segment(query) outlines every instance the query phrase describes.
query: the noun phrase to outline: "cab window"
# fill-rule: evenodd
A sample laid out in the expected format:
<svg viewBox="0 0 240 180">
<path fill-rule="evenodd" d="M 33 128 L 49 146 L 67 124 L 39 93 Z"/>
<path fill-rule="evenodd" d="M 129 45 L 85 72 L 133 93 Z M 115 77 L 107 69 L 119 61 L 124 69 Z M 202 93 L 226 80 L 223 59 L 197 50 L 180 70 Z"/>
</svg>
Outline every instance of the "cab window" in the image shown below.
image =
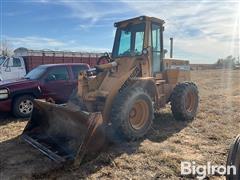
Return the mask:
<svg viewBox="0 0 240 180">
<path fill-rule="evenodd" d="M 5 57 L 2 57 L 1 55 L 0 60 L 0 65 L 5 61 Z"/>
<path fill-rule="evenodd" d="M 152 67 L 153 73 L 155 73 L 160 72 L 161 66 L 160 68 L 161 64 L 161 26 L 158 24 L 153 23 L 152 26 Z"/>
<path fill-rule="evenodd" d="M 4 67 L 8 67 L 9 62 L 9 58 L 7 58 L 4 63 L 3 66 Z"/>
<path fill-rule="evenodd" d="M 21 67 L 21 60 L 18 58 L 9 58 L 4 62 L 3 66 L 6 67 Z"/>
<path fill-rule="evenodd" d="M 143 48 L 144 36 L 144 32 L 136 32 L 135 39 L 135 51 L 137 55 L 140 55 L 142 52 Z"/>
<path fill-rule="evenodd" d="M 65 80 L 69 80 L 69 76 L 68 71 L 66 67 L 55 67 L 51 69 L 48 73 L 46 79 L 48 81 L 54 81 Z"/>
<path fill-rule="evenodd" d="M 83 65 L 79 66 L 72 66 L 73 76 L 74 74 L 74 79 L 78 79 L 79 73 L 85 71 L 86 71 L 87 67 Z"/>
<path fill-rule="evenodd" d="M 21 67 L 21 62 L 19 58 L 13 58 L 13 67 Z"/>
<path fill-rule="evenodd" d="M 115 43 L 114 41 L 113 57 L 130 56 L 132 56 L 141 55 L 142 53 L 144 41 L 144 39 L 145 23 L 140 23 L 138 24 L 128 24 L 126 27 L 120 28 L 117 29 Z"/>
<path fill-rule="evenodd" d="M 128 32 L 123 30 L 121 33 L 119 48 L 118 54 L 120 55 L 124 55 L 126 52 L 130 52 L 131 44 L 131 32 Z"/>
</svg>

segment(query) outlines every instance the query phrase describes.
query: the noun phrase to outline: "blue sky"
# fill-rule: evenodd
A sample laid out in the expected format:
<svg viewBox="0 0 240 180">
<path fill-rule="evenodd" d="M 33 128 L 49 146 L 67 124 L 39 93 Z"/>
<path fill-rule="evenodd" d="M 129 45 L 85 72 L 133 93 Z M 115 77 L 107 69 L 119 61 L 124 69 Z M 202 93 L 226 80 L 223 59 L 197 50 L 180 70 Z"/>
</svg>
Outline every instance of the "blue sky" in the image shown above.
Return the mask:
<svg viewBox="0 0 240 180">
<path fill-rule="evenodd" d="M 60 50 L 83 51 L 95 51 L 99 52 L 106 51 L 111 51 L 115 30 L 112 24 L 116 21 L 142 15 L 154 16 L 165 20 L 165 48 L 169 50 L 169 37 L 174 37 L 174 57 L 188 59 L 193 63 L 213 63 L 220 57 L 224 57 L 231 54 L 235 56 L 239 56 L 240 30 L 240 0 L 189 0 L 151 1 L 137 0 L 127 1 L 123 0 L 119 1 L 113 1 L 107 0 L 97 1 L 49 0 L 25 0 L 21 1 L 1 0 L 1 41 L 8 42 L 13 49 L 21 46 L 31 49 L 45 49 Z"/>
</svg>

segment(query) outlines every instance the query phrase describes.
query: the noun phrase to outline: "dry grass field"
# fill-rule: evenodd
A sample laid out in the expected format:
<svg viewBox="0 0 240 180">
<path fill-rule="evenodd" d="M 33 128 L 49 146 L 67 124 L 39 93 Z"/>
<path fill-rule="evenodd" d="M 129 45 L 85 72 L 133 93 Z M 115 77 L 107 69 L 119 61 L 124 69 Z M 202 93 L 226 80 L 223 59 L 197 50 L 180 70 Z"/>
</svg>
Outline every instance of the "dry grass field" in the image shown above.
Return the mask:
<svg viewBox="0 0 240 180">
<path fill-rule="evenodd" d="M 3 118 L 0 122 L 0 179 L 79 179 L 83 178 L 92 179 L 160 179 L 194 179 L 194 176 L 180 177 L 180 162 L 184 160 L 196 161 L 197 164 L 205 164 L 210 161 L 214 164 L 225 164 L 228 149 L 232 140 L 240 131 L 240 71 L 220 70 L 205 70 L 203 71 L 192 71 L 192 80 L 197 83 L 200 93 L 200 103 L 198 115 L 192 122 L 178 122 L 174 120 L 168 106 L 160 112 L 154 121 L 154 125 L 146 137 L 136 142 L 127 142 L 109 147 L 107 151 L 100 154 L 97 158 L 82 165 L 78 168 L 67 167 L 65 168 L 59 167 L 54 163 L 27 144 L 22 141 L 19 136 L 26 124 L 27 120 L 18 120 L 10 118 Z M 207 178 L 210 179 L 223 179 L 225 178 L 215 175 Z"/>
</svg>

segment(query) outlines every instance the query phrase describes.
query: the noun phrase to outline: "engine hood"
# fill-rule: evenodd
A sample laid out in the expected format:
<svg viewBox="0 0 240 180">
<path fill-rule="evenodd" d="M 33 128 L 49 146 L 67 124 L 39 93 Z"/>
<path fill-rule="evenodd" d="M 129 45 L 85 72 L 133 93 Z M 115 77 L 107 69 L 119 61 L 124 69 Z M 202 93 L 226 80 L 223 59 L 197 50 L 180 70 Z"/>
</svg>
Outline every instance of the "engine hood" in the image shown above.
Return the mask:
<svg viewBox="0 0 240 180">
<path fill-rule="evenodd" d="M 21 88 L 25 88 L 30 86 L 30 87 L 34 86 L 38 84 L 38 81 L 37 80 L 23 79 L 12 79 L 10 80 L 6 80 L 0 81 L 0 88 L 7 88 L 11 90 L 16 87 Z"/>
</svg>

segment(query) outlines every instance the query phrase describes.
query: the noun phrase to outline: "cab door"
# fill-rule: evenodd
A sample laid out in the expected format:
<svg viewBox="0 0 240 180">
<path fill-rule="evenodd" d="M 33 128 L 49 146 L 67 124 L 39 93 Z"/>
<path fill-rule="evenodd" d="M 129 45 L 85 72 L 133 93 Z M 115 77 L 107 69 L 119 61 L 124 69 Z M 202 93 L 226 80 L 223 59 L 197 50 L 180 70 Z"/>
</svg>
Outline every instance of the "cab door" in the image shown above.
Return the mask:
<svg viewBox="0 0 240 180">
<path fill-rule="evenodd" d="M 22 61 L 21 59 L 17 57 L 13 57 L 12 59 L 11 57 L 9 64 L 10 64 L 9 66 L 11 69 L 12 74 L 16 77 L 13 77 L 19 79 L 25 76 L 26 72 L 25 67 L 23 63 L 23 59 Z"/>
<path fill-rule="evenodd" d="M 4 80 L 13 79 L 18 79 L 24 77 L 24 76 L 26 73 L 26 72 L 23 62 L 20 58 L 18 58 L 12 57 L 14 58 L 9 58 L 4 62 L 3 67 L 3 78 Z"/>
<path fill-rule="evenodd" d="M 11 69 L 12 63 L 12 58 L 7 58 L 3 64 L 2 76 L 3 80 L 15 79 L 16 77 L 17 76 L 13 73 L 12 72 L 12 67 Z"/>
<path fill-rule="evenodd" d="M 26 74 L 26 70 L 25 63 L 23 59 L 24 58 L 18 57 L 20 58 L 15 58 L 15 60 L 14 64 L 18 67 L 19 77 L 20 78 L 24 77 Z"/>
<path fill-rule="evenodd" d="M 69 72 L 69 70 L 67 66 L 55 66 L 57 67 L 52 67 L 48 69 L 48 71 L 45 76 L 44 76 L 42 85 L 41 86 L 42 90 L 43 98 L 47 99 L 49 98 L 53 99 L 56 103 L 63 103 L 67 101 L 70 94 L 72 93 L 73 89 L 71 79 Z"/>
<path fill-rule="evenodd" d="M 162 47 L 163 42 L 162 35 L 162 24 L 152 23 L 151 28 L 151 37 L 152 55 L 152 75 L 154 76 L 155 74 L 160 72 L 162 68 L 161 66 L 162 64 L 162 53 L 163 47 Z"/>
</svg>

